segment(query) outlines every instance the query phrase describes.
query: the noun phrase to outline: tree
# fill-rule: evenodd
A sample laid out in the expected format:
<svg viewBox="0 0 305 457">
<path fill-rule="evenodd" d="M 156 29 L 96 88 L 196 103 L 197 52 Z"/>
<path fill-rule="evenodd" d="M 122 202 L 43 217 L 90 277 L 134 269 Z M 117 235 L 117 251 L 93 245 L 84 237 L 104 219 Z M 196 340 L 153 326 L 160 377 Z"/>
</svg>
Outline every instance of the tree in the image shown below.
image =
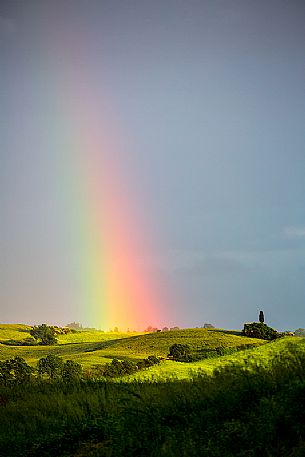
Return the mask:
<svg viewBox="0 0 305 457">
<path fill-rule="evenodd" d="M 170 356 L 176 361 L 186 361 L 190 358 L 191 354 L 191 349 L 189 345 L 187 344 L 175 343 L 170 347 L 169 352 L 169 356 Z"/>
<path fill-rule="evenodd" d="M 66 382 L 70 382 L 77 381 L 81 378 L 82 372 L 82 368 L 80 364 L 71 360 L 68 360 L 63 364 L 61 373 L 63 381 Z"/>
<path fill-rule="evenodd" d="M 55 336 L 55 332 L 54 328 L 50 327 L 45 324 L 42 324 L 38 326 L 33 326 L 33 327 L 30 331 L 31 336 L 33 336 L 36 340 L 40 340 L 40 344 L 43 345 L 53 345 L 57 343 L 57 340 Z"/>
<path fill-rule="evenodd" d="M 26 364 L 24 359 L 17 356 L 12 359 L 7 360 L 3 362 L 0 362 L 0 384 L 2 383 L 6 384 L 14 382 L 17 383 L 22 383 L 29 382 L 32 376 L 33 368 Z"/>
<path fill-rule="evenodd" d="M 250 337 L 271 340 L 278 338 L 282 335 L 274 329 L 261 322 L 254 322 L 252 323 L 246 323 L 244 324 L 244 328 L 242 332 L 244 336 Z"/>
<path fill-rule="evenodd" d="M 264 315 L 263 311 L 260 311 L 259 314 L 259 321 L 260 323 L 264 323 Z"/>
<path fill-rule="evenodd" d="M 153 332 L 153 327 L 149 325 L 144 331 L 145 332 Z"/>
<path fill-rule="evenodd" d="M 46 357 L 47 358 L 42 358 L 38 360 L 37 368 L 39 375 L 46 375 L 52 380 L 61 376 L 62 372 L 63 362 L 61 357 L 51 354 Z"/>
<path fill-rule="evenodd" d="M 151 366 L 157 364 L 161 363 L 160 362 L 160 359 L 154 355 L 151 355 L 147 357 L 147 359 L 149 363 Z"/>
</svg>

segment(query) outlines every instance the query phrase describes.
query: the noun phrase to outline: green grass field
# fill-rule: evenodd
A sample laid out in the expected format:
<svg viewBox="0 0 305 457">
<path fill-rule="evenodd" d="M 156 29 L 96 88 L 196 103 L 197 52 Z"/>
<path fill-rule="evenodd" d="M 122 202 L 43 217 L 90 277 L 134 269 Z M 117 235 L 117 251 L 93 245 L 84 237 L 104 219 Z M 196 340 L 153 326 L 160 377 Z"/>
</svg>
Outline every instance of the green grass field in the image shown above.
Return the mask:
<svg viewBox="0 0 305 457">
<path fill-rule="evenodd" d="M 0 324 L 0 344 L 2 341 L 15 340 L 22 340 L 30 336 L 29 332 L 31 328 L 32 327 L 24 324 Z"/>
<path fill-rule="evenodd" d="M 109 333 L 98 331 L 82 331 L 59 336 L 57 346 L 16 346 L 4 344 L 11 340 L 22 340 L 29 336 L 30 327 L 20 324 L 11 325 L 3 323 L 0 327 L 0 361 L 16 356 L 24 358 L 33 367 L 39 359 L 49 354 L 56 354 L 65 360 L 70 359 L 79 363 L 84 367 L 89 368 L 97 364 L 105 364 L 115 358 L 123 360 L 139 360 L 151 355 L 166 357 L 172 344 L 177 343 L 189 344 L 196 349 L 235 348 L 250 345 L 254 347 L 264 345 L 264 341 L 237 335 L 233 332 L 214 329 L 187 329 L 146 334 L 140 333 Z M 184 364 L 170 361 L 162 362 L 161 366 L 138 374 L 137 378 L 153 376 L 167 377 L 173 375 L 179 378 L 189 376 L 190 369 L 195 370 L 201 369 L 206 365 L 208 372 L 214 364 L 210 361 L 188 364 Z"/>
<path fill-rule="evenodd" d="M 305 455 L 305 338 L 286 337 L 269 343 L 253 340 L 253 349 L 242 350 L 232 354 L 193 363 L 180 363 L 167 360 L 129 377 L 106 380 L 85 380 L 69 384 L 59 381 L 42 381 L 36 378 L 27 384 L 0 385 L 0 455 L 7 457 L 241 457 L 301 457 Z M 153 352 L 162 356 L 174 342 L 186 342 L 196 347 L 240 347 L 241 342 L 248 344 L 249 340 L 233 332 L 218 330 L 187 329 L 160 334 L 106 334 L 99 332 L 75 334 L 77 341 L 62 337 L 59 345 L 50 347 L 16 347 L 0 344 L 2 360 L 17 354 L 33 364 L 41 356 L 51 352 L 80 361 L 85 367 L 106 361 L 118 354 L 130 359 L 140 358 Z M 1 341 L 12 339 L 19 332 L 22 340 L 25 326 L 1 326 Z"/>
</svg>

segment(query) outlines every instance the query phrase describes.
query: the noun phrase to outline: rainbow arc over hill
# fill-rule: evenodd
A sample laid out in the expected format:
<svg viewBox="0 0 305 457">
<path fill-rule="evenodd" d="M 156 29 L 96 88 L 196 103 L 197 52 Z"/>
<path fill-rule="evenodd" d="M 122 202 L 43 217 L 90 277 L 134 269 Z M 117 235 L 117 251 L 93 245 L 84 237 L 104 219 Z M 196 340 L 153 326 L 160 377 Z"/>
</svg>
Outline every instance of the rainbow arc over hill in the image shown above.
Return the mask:
<svg viewBox="0 0 305 457">
<path fill-rule="evenodd" d="M 85 73 L 82 67 L 76 69 L 72 51 L 72 59 L 62 55 L 63 67 L 55 74 L 57 125 L 61 132 L 59 136 L 63 155 L 61 159 L 69 192 L 73 200 L 73 208 L 69 210 L 69 224 L 73 226 L 71 231 L 72 243 L 75 250 L 76 278 L 80 293 L 78 316 L 88 325 L 107 330 L 116 327 L 123 330 L 130 329 L 142 330 L 148 325 L 159 327 L 168 324 L 167 310 L 169 306 L 168 297 L 164 289 L 149 271 L 145 262 L 149 257 L 154 255 L 153 236 L 140 218 L 141 210 L 137 206 L 137 196 L 132 193 L 120 151 L 123 143 L 118 127 L 114 125 L 97 101 L 89 83 L 90 75 Z"/>
</svg>

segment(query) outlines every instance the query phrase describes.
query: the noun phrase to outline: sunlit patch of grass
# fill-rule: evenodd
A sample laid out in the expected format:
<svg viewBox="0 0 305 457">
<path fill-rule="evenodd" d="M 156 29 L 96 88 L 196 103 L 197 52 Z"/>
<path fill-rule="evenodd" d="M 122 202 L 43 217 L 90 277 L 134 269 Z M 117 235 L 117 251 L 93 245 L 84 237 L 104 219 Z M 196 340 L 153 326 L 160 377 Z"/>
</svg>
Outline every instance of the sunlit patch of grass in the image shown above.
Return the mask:
<svg viewBox="0 0 305 457">
<path fill-rule="evenodd" d="M 130 382 L 134 381 L 143 382 L 151 381 L 158 382 L 173 380 L 191 379 L 195 374 L 202 373 L 210 375 L 217 369 L 227 366 L 232 366 L 245 367 L 249 370 L 253 369 L 255 370 L 257 366 L 268 367 L 271 360 L 278 356 L 285 356 L 289 343 L 294 345 L 305 351 L 305 338 L 287 337 L 276 341 L 247 350 L 211 359 L 207 359 L 190 363 L 176 362 L 168 360 L 163 361 L 159 364 L 130 376 L 123 378 L 125 382 Z"/>
<path fill-rule="evenodd" d="M 166 357 L 169 351 L 170 346 L 175 343 L 189 344 L 195 349 L 203 348 L 212 350 L 219 347 L 226 348 L 231 348 L 249 345 L 254 346 L 262 345 L 267 342 L 260 339 L 249 338 L 217 330 L 203 329 L 185 329 L 181 330 L 153 333 L 135 336 L 127 339 L 119 339 L 111 345 L 111 352 L 109 347 L 106 352 L 110 352 L 115 356 L 119 357 L 124 355 L 132 358 L 137 357 L 145 357 L 152 355 Z M 100 350 L 105 350 L 101 346 Z"/>
<path fill-rule="evenodd" d="M 22 340 L 30 336 L 29 332 L 31 328 L 32 327 L 24 324 L 0 324 L 0 343 L 1 341 L 14 340 Z"/>
<path fill-rule="evenodd" d="M 252 339 L 216 329 L 185 329 L 172 331 L 147 334 L 139 333 L 121 333 L 84 330 L 58 336 L 58 344 L 53 346 L 8 346 L 0 343 L 0 360 L 5 360 L 18 355 L 34 366 L 40 358 L 45 357 L 49 354 L 55 354 L 65 359 L 70 359 L 82 364 L 85 368 L 98 364 L 105 364 L 115 358 L 137 361 L 151 355 L 166 357 L 172 344 L 177 343 L 189 344 L 195 348 L 213 349 L 218 347 L 229 348 L 235 348 L 244 345 L 256 346 L 266 343 L 261 340 Z M 157 377 L 160 371 L 162 376 L 174 375 L 182 379 L 186 377 L 191 368 L 198 369 L 198 364 L 183 364 L 170 362 L 163 374 L 163 363 L 160 368 L 155 367 Z M 1 325 L 0 330 L 4 341 L 12 339 L 18 335 L 19 340 L 29 336 L 28 330 L 32 327 L 19 325 Z M 213 362 L 207 361 L 205 366 L 209 366 Z"/>
<path fill-rule="evenodd" d="M 91 331 L 81 330 L 83 331 L 72 332 L 65 335 L 58 335 L 57 338 L 58 344 L 78 343 L 95 342 L 102 342 L 114 340 L 131 337 L 136 335 L 140 335 L 143 333 L 127 332 L 106 332 L 95 330 L 97 331 Z"/>
</svg>

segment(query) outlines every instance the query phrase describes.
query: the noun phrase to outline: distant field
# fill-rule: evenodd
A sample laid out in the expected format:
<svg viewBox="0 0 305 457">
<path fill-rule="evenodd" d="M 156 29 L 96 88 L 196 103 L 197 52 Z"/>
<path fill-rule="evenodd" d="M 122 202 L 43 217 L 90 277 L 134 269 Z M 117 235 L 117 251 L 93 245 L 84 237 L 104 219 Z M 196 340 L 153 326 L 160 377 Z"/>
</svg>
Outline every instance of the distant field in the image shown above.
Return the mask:
<svg viewBox="0 0 305 457">
<path fill-rule="evenodd" d="M 179 330 L 141 335 L 130 338 L 119 340 L 112 344 L 108 351 L 116 357 L 126 355 L 130 357 L 145 357 L 151 354 L 164 357 L 168 354 L 170 346 L 175 343 L 188 344 L 194 348 L 198 348 L 214 349 L 218 347 L 229 348 L 249 344 L 253 346 L 263 344 L 261 340 L 239 336 L 222 331 L 206 329 L 185 329 Z"/>
<path fill-rule="evenodd" d="M 24 324 L 0 324 L 0 344 L 2 342 L 1 341 L 14 340 L 22 340 L 30 336 L 29 332 L 31 328 L 32 327 Z"/>
<path fill-rule="evenodd" d="M 87 366 L 109 362 L 109 357 L 104 358 L 102 353 L 98 353 L 94 354 L 95 348 L 105 345 L 106 347 L 113 342 L 119 339 L 130 337 L 142 334 L 138 333 L 122 333 L 95 331 L 88 331 L 84 330 L 74 333 L 70 333 L 66 335 L 60 335 L 57 337 L 58 341 L 58 345 L 52 346 L 21 346 L 7 345 L 6 343 L 13 340 L 20 341 L 30 337 L 30 332 L 31 327 L 23 324 L 0 324 L 0 360 L 5 360 L 12 357 L 19 356 L 24 358 L 29 364 L 34 365 L 37 363 L 38 359 L 52 353 L 60 356 L 66 359 L 71 359 L 80 363 L 84 366 Z"/>
<path fill-rule="evenodd" d="M 38 359 L 52 353 L 60 356 L 64 359 L 71 359 L 80 363 L 84 367 L 88 367 L 109 362 L 114 358 L 136 360 L 152 355 L 166 357 L 172 344 L 177 343 L 189 344 L 196 349 L 204 348 L 213 350 L 218 347 L 227 348 L 236 348 L 244 345 L 259 346 L 265 343 L 264 341 L 245 337 L 237 334 L 238 332 L 213 329 L 187 329 L 147 334 L 139 333 L 110 333 L 98 331 L 83 331 L 58 336 L 58 345 L 52 346 L 13 346 L 4 344 L 10 340 L 23 340 L 29 336 L 30 327 L 22 324 L 1 324 L 0 329 L 0 361 L 16 356 L 22 357 L 30 364 L 34 366 Z M 166 377 L 173 375 L 179 378 L 184 378 L 189 376 L 191 370 L 205 369 L 209 371 L 218 363 L 214 360 L 208 360 L 195 363 L 187 364 L 169 361 L 162 362 L 160 366 L 145 370 L 137 375 L 136 378 Z M 223 363 L 226 357 L 221 357 Z"/>
</svg>

